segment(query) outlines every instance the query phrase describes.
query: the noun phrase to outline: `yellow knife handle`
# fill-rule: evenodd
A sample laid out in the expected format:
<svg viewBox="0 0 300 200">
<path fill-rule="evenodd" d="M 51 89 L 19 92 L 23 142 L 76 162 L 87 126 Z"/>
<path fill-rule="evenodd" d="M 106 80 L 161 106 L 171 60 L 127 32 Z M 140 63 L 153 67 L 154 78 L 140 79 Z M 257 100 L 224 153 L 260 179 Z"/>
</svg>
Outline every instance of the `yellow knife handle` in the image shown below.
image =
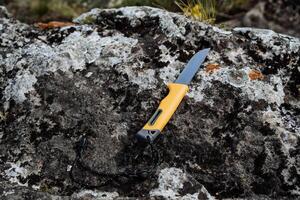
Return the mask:
<svg viewBox="0 0 300 200">
<path fill-rule="evenodd" d="M 182 100 L 188 91 L 188 86 L 184 84 L 174 83 L 169 83 L 168 85 L 169 91 L 168 95 L 161 101 L 158 108 L 147 123 L 145 125 L 137 134 L 138 138 L 140 138 L 144 140 L 148 140 L 152 143 L 155 139 L 161 132 L 172 116 L 176 110 Z"/>
</svg>

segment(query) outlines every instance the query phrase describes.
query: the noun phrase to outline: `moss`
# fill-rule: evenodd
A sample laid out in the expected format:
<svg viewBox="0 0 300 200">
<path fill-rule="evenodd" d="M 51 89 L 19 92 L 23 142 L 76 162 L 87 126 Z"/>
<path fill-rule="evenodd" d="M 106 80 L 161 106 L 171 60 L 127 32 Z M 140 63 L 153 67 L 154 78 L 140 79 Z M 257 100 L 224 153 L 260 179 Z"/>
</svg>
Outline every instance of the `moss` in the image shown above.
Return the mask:
<svg viewBox="0 0 300 200">
<path fill-rule="evenodd" d="M 83 21 L 79 23 L 83 24 L 91 24 L 95 23 L 96 19 L 92 16 L 87 16 L 82 20 Z"/>
</svg>

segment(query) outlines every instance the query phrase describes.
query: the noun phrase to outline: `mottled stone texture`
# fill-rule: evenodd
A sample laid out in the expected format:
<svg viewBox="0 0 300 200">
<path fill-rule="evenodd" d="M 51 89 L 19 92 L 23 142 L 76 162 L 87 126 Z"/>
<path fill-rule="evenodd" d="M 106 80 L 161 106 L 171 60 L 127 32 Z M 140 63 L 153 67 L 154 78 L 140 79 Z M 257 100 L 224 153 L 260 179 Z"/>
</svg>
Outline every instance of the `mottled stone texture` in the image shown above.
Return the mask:
<svg viewBox="0 0 300 200">
<path fill-rule="evenodd" d="M 243 19 L 243 26 L 249 26 L 263 28 L 268 28 L 274 30 L 278 32 L 300 37 L 300 1 L 294 0 L 262 0 L 257 3 L 254 7 L 247 12 Z"/>
<path fill-rule="evenodd" d="M 113 199 L 119 197 L 132 197 L 178 199 L 206 199 L 219 198 L 290 199 L 300 197 L 300 141 L 299 64 L 300 43 L 299 39 L 276 33 L 272 31 L 246 28 L 237 28 L 229 32 L 212 26 L 190 20 L 180 15 L 146 7 L 131 7 L 119 9 L 103 10 L 96 9 L 75 19 L 75 26 L 43 31 L 10 18 L 3 7 L 0 11 L 0 95 L 1 99 L 0 116 L 0 199 Z M 137 148 L 134 142 L 134 135 L 151 115 L 167 92 L 166 83 L 173 81 L 194 53 L 209 46 L 212 50 L 203 66 L 208 68 L 200 70 L 192 82 L 189 93 L 164 131 L 164 136 L 156 144 L 161 158 L 154 175 L 142 180 L 95 174 L 117 174 L 131 167 L 131 158 L 136 154 Z M 75 158 L 75 144 L 83 134 L 88 136 L 88 145 L 82 156 L 82 161 L 97 173 L 77 168 L 73 170 L 76 182 L 92 185 L 107 184 L 96 188 L 85 188 L 80 184 L 72 182 L 67 171 Z"/>
</svg>

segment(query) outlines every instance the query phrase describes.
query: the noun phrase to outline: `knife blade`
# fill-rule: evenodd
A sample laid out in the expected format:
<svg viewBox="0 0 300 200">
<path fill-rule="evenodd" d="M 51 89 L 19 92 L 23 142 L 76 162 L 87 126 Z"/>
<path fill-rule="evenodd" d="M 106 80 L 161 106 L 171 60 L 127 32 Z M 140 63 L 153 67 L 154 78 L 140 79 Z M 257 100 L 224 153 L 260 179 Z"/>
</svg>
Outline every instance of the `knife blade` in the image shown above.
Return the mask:
<svg viewBox="0 0 300 200">
<path fill-rule="evenodd" d="M 210 50 L 209 48 L 201 50 L 197 53 L 191 58 L 186 66 L 174 83 L 169 83 L 168 86 L 169 92 L 167 96 L 161 101 L 158 108 L 147 123 L 144 126 L 136 135 L 138 139 L 152 143 L 157 137 L 159 135 L 174 113 L 182 100 L 188 91 L 188 86 L 202 64 L 207 56 Z"/>
</svg>

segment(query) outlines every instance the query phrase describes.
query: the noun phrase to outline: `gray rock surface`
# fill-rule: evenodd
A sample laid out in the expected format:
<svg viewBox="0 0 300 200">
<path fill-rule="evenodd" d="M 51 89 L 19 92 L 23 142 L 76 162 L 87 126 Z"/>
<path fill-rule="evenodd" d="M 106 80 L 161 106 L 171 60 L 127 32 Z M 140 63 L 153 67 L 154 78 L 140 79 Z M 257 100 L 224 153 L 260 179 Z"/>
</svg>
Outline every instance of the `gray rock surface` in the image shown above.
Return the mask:
<svg viewBox="0 0 300 200">
<path fill-rule="evenodd" d="M 212 26 L 190 20 L 180 15 L 148 7 L 130 7 L 126 8 L 102 10 L 96 9 L 75 19 L 77 25 L 58 29 L 42 31 L 8 17 L 2 7 L 0 11 L 0 88 L 1 92 L 0 123 L 0 199 L 112 199 L 130 197 L 161 199 L 204 199 L 221 198 L 270 199 L 295 199 L 300 197 L 300 97 L 299 66 L 300 43 L 299 39 L 262 29 L 238 28 L 231 31 L 225 31 Z M 197 51 L 208 47 L 212 49 L 204 66 L 192 82 L 189 93 L 164 131 L 164 136 L 156 144 L 161 159 L 153 175 L 143 179 L 116 177 L 112 175 L 123 172 L 132 165 L 131 161 L 139 149 L 134 142 L 134 136 L 155 110 L 159 102 L 167 93 L 166 83 L 174 80 L 191 56 Z M 88 169 L 73 167 L 73 182 L 68 172 L 76 156 L 76 143 L 83 135 L 87 135 L 87 146 L 80 159 Z"/>
<path fill-rule="evenodd" d="M 300 20 L 300 1 L 288 0 L 266 0 L 264 1 L 258 1 L 257 5 L 252 8 L 244 17 L 242 22 L 243 26 L 249 26 L 254 27 L 271 29 L 278 32 L 300 37 L 300 26 L 299 28 Z"/>
</svg>

